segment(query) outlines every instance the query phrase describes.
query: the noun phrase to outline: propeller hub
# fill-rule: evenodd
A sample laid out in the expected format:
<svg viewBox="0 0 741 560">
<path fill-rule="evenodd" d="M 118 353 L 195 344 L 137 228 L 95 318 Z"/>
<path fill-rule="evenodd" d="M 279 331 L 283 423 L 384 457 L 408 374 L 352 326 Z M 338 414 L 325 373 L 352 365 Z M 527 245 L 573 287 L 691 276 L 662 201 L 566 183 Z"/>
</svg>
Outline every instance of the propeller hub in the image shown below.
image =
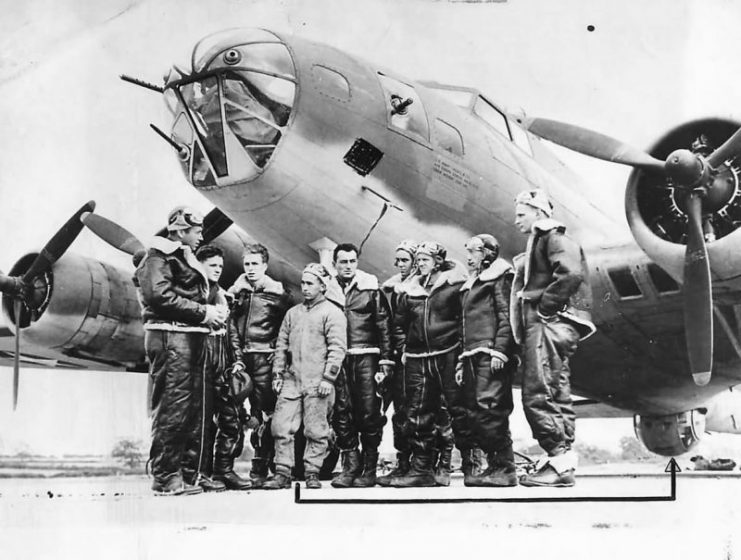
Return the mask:
<svg viewBox="0 0 741 560">
<path fill-rule="evenodd" d="M 702 180 L 706 167 L 702 160 L 698 155 L 687 149 L 678 149 L 669 154 L 665 163 L 665 168 L 666 174 L 672 179 L 674 188 L 690 188 L 695 186 Z"/>
</svg>

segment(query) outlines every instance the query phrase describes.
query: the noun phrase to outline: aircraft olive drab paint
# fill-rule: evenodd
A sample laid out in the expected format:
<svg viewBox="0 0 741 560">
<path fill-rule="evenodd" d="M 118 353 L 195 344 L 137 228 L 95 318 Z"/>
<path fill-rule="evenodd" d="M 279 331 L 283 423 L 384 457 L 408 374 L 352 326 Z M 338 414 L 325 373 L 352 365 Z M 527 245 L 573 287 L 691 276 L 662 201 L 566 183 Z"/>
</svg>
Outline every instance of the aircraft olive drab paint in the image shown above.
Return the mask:
<svg viewBox="0 0 741 560">
<path fill-rule="evenodd" d="M 394 249 L 401 238 L 436 239 L 445 244 L 451 257 L 463 260 L 465 241 L 482 230 L 496 234 L 506 258 L 523 251 L 525 241 L 514 228 L 514 195 L 528 188 L 545 188 L 553 199 L 556 215 L 585 249 L 594 299 L 593 318 L 599 331 L 583 343 L 572 362 L 572 388 L 585 399 L 576 403 L 580 416 L 635 415 L 636 433 L 651 451 L 671 456 L 690 450 L 706 427 L 739 434 L 741 395 L 728 389 L 741 382 L 741 263 L 732 251 L 741 221 L 737 123 L 715 119 L 690 122 L 669 132 L 647 154 L 603 135 L 571 125 L 510 113 L 474 89 L 410 80 L 328 46 L 260 29 L 241 29 L 212 34 L 195 45 L 189 67 L 173 67 L 164 83 L 164 96 L 173 119 L 170 137 L 187 180 L 217 207 L 213 218 L 223 226 L 231 220 L 245 232 L 232 227 L 216 239 L 234 255 L 251 237 L 270 247 L 271 275 L 295 287 L 302 267 L 339 241 L 364 242 L 364 269 L 382 278 L 390 275 Z M 142 364 L 141 345 L 131 344 L 131 360 L 107 355 L 99 333 L 115 340 L 117 329 L 140 329 L 136 319 L 106 309 L 131 290 L 126 272 L 116 273 L 117 286 L 100 274 L 83 274 L 76 288 L 55 277 L 69 269 L 70 255 L 65 255 L 33 279 L 33 297 L 23 295 L 24 302 L 43 302 L 22 335 L 41 356 L 76 358 L 132 368 Z M 635 166 L 626 193 L 626 211 L 635 242 L 610 239 L 606 232 L 618 225 L 583 194 L 585 188 L 535 134 L 595 157 Z M 18 281 L 0 276 L 4 312 L 12 319 Z M 45 315 L 55 316 L 66 329 L 49 345 Z M 113 235 L 113 224 L 97 232 L 118 247 L 126 233 Z M 36 255 L 20 260 L 11 274 L 24 274 Z M 95 284 L 103 284 L 102 295 L 83 297 Z"/>
</svg>

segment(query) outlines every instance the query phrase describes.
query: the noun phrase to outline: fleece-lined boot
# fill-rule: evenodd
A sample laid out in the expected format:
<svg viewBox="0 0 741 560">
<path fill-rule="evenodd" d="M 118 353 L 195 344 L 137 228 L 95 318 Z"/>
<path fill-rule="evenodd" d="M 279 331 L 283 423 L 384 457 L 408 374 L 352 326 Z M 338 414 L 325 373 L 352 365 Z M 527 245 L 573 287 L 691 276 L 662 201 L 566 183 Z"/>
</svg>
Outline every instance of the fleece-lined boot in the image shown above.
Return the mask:
<svg viewBox="0 0 741 560">
<path fill-rule="evenodd" d="M 395 468 L 386 475 L 377 477 L 377 483 L 381 486 L 391 486 L 391 480 L 396 477 L 406 474 L 410 468 L 410 451 L 397 452 L 397 464 Z"/>
<path fill-rule="evenodd" d="M 360 454 L 358 448 L 342 451 L 342 463 L 343 465 L 342 472 L 335 476 L 331 482 L 331 486 L 338 488 L 349 488 L 353 486 L 353 481 L 361 474 L 362 466 L 360 459 Z"/>
<path fill-rule="evenodd" d="M 379 455 L 377 449 L 363 449 L 363 469 L 361 475 L 354 479 L 352 486 L 354 487 L 371 487 L 375 486 L 377 479 L 377 467 Z"/>
<path fill-rule="evenodd" d="M 517 480 L 516 469 L 513 450 L 511 446 L 497 452 L 491 452 L 487 454 L 488 468 L 478 476 L 473 478 L 469 485 L 471 486 L 494 487 L 509 487 L 517 485 Z"/>
<path fill-rule="evenodd" d="M 432 467 L 432 454 L 429 452 L 415 452 L 412 458 L 411 465 L 409 471 L 405 474 L 392 478 L 390 486 L 397 487 L 431 487 L 436 485 Z"/>
</svg>

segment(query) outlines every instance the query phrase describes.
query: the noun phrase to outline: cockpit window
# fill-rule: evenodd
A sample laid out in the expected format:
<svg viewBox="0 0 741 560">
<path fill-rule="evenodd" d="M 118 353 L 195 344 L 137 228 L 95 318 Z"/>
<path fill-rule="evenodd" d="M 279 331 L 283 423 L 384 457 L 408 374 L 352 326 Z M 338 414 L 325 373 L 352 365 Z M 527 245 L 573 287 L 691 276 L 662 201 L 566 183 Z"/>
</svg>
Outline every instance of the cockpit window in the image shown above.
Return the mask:
<svg viewBox="0 0 741 560">
<path fill-rule="evenodd" d="M 426 113 L 418 94 L 413 87 L 400 81 L 380 73 L 378 73 L 379 79 L 384 91 L 390 126 L 398 130 L 408 133 L 412 138 L 417 137 L 429 142 L 429 126 Z"/>
<path fill-rule="evenodd" d="M 455 127 L 440 119 L 436 119 L 435 123 L 436 143 L 443 149 L 455 155 L 462 156 L 463 154 L 463 141 L 460 133 Z"/>
<path fill-rule="evenodd" d="M 505 115 L 482 97 L 479 96 L 474 106 L 474 113 L 495 129 L 506 138 L 511 140 L 512 138 Z"/>
<path fill-rule="evenodd" d="M 514 122 L 510 120 L 510 129 L 512 134 L 513 140 L 515 144 L 528 154 L 532 156 L 533 155 L 532 150 L 527 133 L 518 125 Z"/>
</svg>

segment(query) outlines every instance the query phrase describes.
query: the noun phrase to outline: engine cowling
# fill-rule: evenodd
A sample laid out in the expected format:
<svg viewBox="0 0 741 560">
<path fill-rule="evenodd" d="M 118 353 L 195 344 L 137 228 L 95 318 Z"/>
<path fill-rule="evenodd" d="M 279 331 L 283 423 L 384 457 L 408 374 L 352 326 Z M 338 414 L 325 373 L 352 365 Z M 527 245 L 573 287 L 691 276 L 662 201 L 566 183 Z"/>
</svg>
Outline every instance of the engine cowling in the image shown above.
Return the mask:
<svg viewBox="0 0 741 560">
<path fill-rule="evenodd" d="M 94 259 L 68 252 L 54 264 L 51 271 L 35 278 L 30 299 L 30 309 L 24 309 L 19 318 L 14 317 L 12 298 L 3 296 L 3 311 L 11 324 L 20 324 L 23 340 L 73 356 L 125 367 L 139 367 L 144 361 L 143 330 L 138 300 L 131 273 Z M 10 271 L 10 275 L 22 275 L 37 255 L 29 254 L 21 258 Z"/>
<path fill-rule="evenodd" d="M 687 237 L 686 190 L 674 189 L 670 181 L 661 173 L 636 169 L 631 173 L 626 190 L 626 215 L 635 240 L 644 251 L 676 280 L 682 283 Z M 741 257 L 736 249 L 741 241 L 741 158 L 737 158 L 720 167 L 707 197 L 703 202 L 704 223 L 711 269 L 715 278 L 722 281 L 736 278 L 741 275 Z M 739 122 L 723 119 L 702 119 L 686 123 L 670 131 L 655 143 L 648 153 L 662 161 L 675 149 L 686 148 L 706 156 L 729 138 L 739 127 Z"/>
<path fill-rule="evenodd" d="M 686 453 L 696 446 L 705 430 L 705 412 L 698 410 L 692 410 L 683 413 L 660 416 L 634 415 L 634 427 L 636 435 L 650 452 L 665 456 L 676 456 Z"/>
</svg>

